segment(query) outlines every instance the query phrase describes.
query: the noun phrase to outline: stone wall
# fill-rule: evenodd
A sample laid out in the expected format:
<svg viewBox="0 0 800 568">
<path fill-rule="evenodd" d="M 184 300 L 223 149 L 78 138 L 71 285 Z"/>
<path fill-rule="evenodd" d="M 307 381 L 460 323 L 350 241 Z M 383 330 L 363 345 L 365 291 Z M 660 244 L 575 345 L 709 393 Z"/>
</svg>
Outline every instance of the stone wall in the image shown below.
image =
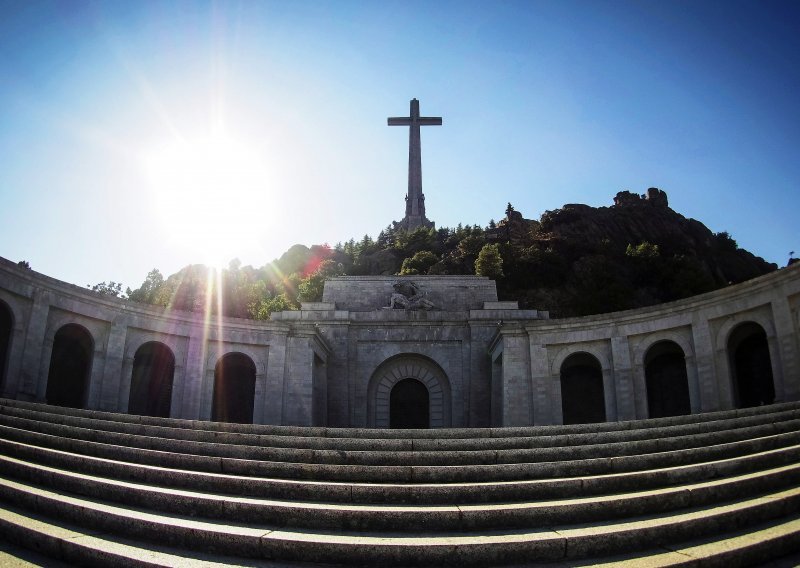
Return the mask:
<svg viewBox="0 0 800 568">
<path fill-rule="evenodd" d="M 368 427 L 385 425 L 391 389 L 400 377 L 418 379 L 430 392 L 432 426 L 479 427 L 561 423 L 562 419 L 561 368 L 570 356 L 584 352 L 597 364 L 607 421 L 648 417 L 647 366 L 653 347 L 668 342 L 683 354 L 692 413 L 731 408 L 739 404 L 731 342 L 744 323 L 764 332 L 777 401 L 800 399 L 800 264 L 705 295 L 655 307 L 583 318 L 550 320 L 544 312 L 517 309 L 516 302 L 498 302 L 494 282 L 483 277 L 412 277 L 434 305 L 430 310 L 386 309 L 396 277 L 339 277 L 326 282 L 323 302 L 304 304 L 301 311 L 276 313 L 269 322 L 213 317 L 207 322 L 198 314 L 168 310 L 109 297 L 55 280 L 0 258 L 0 309 L 10 311 L 12 324 L 0 393 L 6 398 L 45 401 L 55 334 L 68 324 L 91 337 L 91 362 L 83 405 L 91 409 L 127 412 L 136 351 L 152 341 L 167 347 L 175 359 L 170 413 L 173 417 L 209 420 L 214 402 L 215 366 L 225 354 L 240 353 L 251 360 L 255 368 L 253 422 L 268 424 Z"/>
<path fill-rule="evenodd" d="M 256 369 L 253 422 L 269 424 L 305 424 L 311 422 L 311 402 L 315 364 L 325 366 L 329 349 L 311 326 L 302 322 L 257 322 L 232 318 L 212 318 L 207 322 L 198 314 L 164 309 L 101 295 L 45 276 L 0 258 L 0 307 L 11 311 L 13 324 L 10 345 L 0 392 L 5 397 L 44 402 L 54 338 L 59 329 L 68 324 L 77 324 L 92 337 L 93 351 L 84 404 L 88 409 L 127 412 L 134 357 L 138 349 L 149 341 L 166 345 L 175 358 L 172 394 L 171 417 L 208 420 L 211 416 L 216 363 L 227 353 L 242 353 L 251 359 Z"/>
<path fill-rule="evenodd" d="M 532 424 L 558 424 L 562 422 L 561 367 L 568 356 L 578 353 L 589 353 L 600 364 L 606 397 L 605 404 L 607 420 L 626 420 L 648 417 L 645 359 L 649 349 L 660 342 L 673 342 L 684 353 L 692 412 L 705 412 L 736 407 L 735 382 L 729 343 L 733 329 L 750 321 L 765 331 L 777 402 L 800 399 L 800 310 L 800 270 L 790 267 L 744 283 L 692 298 L 648 308 L 582 318 L 531 321 L 523 325 L 502 325 L 490 349 L 493 362 L 502 356 L 502 388 L 505 395 L 501 421 L 503 425 L 516 425 L 525 422 L 525 410 L 530 404 Z M 510 393 L 525 398 L 529 392 L 518 387 L 521 375 L 530 379 L 530 397 L 521 401 L 508 401 Z"/>
</svg>

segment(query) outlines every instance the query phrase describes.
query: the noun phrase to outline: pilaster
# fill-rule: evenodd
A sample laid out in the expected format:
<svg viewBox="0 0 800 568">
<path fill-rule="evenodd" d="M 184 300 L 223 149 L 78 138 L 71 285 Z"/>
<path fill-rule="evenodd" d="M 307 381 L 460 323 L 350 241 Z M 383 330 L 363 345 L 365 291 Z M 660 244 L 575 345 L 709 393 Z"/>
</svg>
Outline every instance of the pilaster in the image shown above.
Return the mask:
<svg viewBox="0 0 800 568">
<path fill-rule="evenodd" d="M 726 380 L 728 376 L 727 355 L 723 350 L 721 361 L 724 368 L 717 369 L 716 363 L 721 359 L 717 355 L 709 323 L 707 319 L 698 316 L 692 323 L 692 336 L 694 344 L 695 359 L 700 398 L 700 408 L 703 413 L 732 407 L 732 401 L 728 400 L 723 403 L 720 399 L 718 380 L 718 371 L 720 380 Z"/>
<path fill-rule="evenodd" d="M 201 328 L 193 328 L 189 337 L 187 352 L 187 359 L 185 372 L 173 386 L 173 407 L 172 413 L 174 417 L 197 420 L 202 419 L 210 420 L 210 407 L 205 417 L 201 410 L 202 390 L 205 385 L 203 380 L 205 367 L 206 342 Z M 179 407 L 174 403 L 180 401 Z"/>
<path fill-rule="evenodd" d="M 636 413 L 632 367 L 629 342 L 626 336 L 611 337 L 611 347 L 613 370 L 613 392 L 615 399 L 614 410 L 617 416 L 608 416 L 607 420 L 632 420 L 636 418 Z M 606 406 L 608 413 L 609 405 Z"/>
<path fill-rule="evenodd" d="M 33 302 L 27 324 L 24 341 L 24 347 L 21 372 L 21 378 L 18 396 L 23 400 L 33 400 L 44 401 L 44 389 L 46 389 L 47 373 L 48 368 L 42 369 L 42 359 L 50 302 L 50 292 L 36 288 L 33 293 Z M 43 389 L 40 383 L 44 384 Z"/>
<path fill-rule="evenodd" d="M 124 382 L 121 376 L 123 369 L 123 357 L 127 332 L 127 323 L 115 321 L 108 333 L 105 352 L 105 361 L 102 379 L 99 390 L 99 399 L 97 403 L 97 408 L 102 411 L 121 412 L 127 412 L 127 404 L 124 408 L 120 406 L 120 393 L 123 382 L 127 383 L 127 391 L 130 387 L 130 376 Z"/>
<path fill-rule="evenodd" d="M 503 381 L 502 391 L 503 407 L 502 415 L 503 421 L 503 426 L 526 426 L 532 424 L 533 420 L 530 376 L 531 376 L 527 335 L 524 331 L 519 329 L 511 330 L 501 330 L 503 345 L 502 373 Z"/>
<path fill-rule="evenodd" d="M 264 400 L 262 419 L 264 424 L 282 424 L 283 401 L 284 395 L 284 379 L 286 372 L 288 330 L 274 330 L 269 345 L 269 354 L 266 372 L 266 391 L 268 395 Z"/>
</svg>

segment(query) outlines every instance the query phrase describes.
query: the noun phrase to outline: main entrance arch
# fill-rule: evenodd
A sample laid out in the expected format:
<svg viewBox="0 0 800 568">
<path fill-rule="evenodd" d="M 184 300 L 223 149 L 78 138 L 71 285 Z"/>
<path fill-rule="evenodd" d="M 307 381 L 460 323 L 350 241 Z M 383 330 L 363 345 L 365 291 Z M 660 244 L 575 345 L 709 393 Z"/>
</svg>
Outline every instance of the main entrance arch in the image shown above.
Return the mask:
<svg viewBox="0 0 800 568">
<path fill-rule="evenodd" d="M 373 373 L 368 386 L 368 423 L 369 427 L 387 428 L 391 427 L 416 428 L 436 428 L 451 426 L 451 399 L 449 382 L 446 375 L 439 365 L 427 357 L 413 354 L 402 354 L 386 360 Z M 427 420 L 425 414 L 425 406 L 427 406 Z"/>
</svg>

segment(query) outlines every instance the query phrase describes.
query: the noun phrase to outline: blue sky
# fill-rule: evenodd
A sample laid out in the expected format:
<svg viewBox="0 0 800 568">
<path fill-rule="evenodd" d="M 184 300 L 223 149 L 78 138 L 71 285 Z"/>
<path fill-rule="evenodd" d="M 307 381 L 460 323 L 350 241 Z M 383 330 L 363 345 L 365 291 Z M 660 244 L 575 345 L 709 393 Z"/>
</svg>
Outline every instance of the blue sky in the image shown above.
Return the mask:
<svg viewBox="0 0 800 568">
<path fill-rule="evenodd" d="M 800 108 L 800 4 L 793 2 L 614 1 L 482 2 L 45 2 L 0 0 L 0 257 L 29 261 L 35 270 L 80 285 L 112 279 L 136 288 L 154 266 L 167 275 L 195 262 L 266 264 L 294 244 L 331 243 L 376 233 L 404 214 L 408 130 L 385 125 L 387 116 L 406 116 L 410 98 L 420 98 L 422 115 L 443 117 L 444 126 L 422 128 L 423 183 L 428 216 L 440 226 L 487 223 L 501 218 L 509 201 L 529 219 L 569 202 L 607 207 L 624 188 L 641 194 L 651 185 L 665 190 L 675 211 L 703 222 L 713 231 L 728 231 L 741 246 L 783 267 L 791 250 L 800 249 L 797 214 L 800 209 Z"/>
</svg>

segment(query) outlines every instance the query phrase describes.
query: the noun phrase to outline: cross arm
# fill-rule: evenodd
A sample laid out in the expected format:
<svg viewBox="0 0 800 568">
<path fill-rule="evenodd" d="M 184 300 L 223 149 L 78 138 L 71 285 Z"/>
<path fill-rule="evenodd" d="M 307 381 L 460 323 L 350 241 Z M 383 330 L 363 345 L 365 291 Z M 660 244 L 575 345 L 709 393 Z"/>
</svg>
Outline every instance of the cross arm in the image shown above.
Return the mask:
<svg viewBox="0 0 800 568">
<path fill-rule="evenodd" d="M 418 117 L 415 122 L 412 118 L 406 117 L 391 117 L 387 119 L 389 126 L 413 126 L 415 123 L 421 126 L 426 125 L 442 125 L 442 117 Z"/>
</svg>

